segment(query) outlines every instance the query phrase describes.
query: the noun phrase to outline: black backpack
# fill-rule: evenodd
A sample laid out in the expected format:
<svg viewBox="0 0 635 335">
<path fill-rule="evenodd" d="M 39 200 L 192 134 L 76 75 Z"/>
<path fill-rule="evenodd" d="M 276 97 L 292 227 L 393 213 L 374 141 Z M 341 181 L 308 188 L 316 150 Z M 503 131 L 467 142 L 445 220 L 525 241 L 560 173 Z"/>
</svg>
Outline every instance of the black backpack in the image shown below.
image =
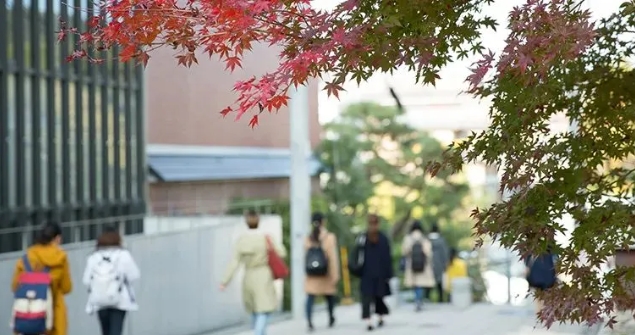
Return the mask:
<svg viewBox="0 0 635 335">
<path fill-rule="evenodd" d="M 423 247 L 423 243 L 420 241 L 415 241 L 412 246 L 411 251 L 411 270 L 416 273 L 424 272 L 427 264 L 427 256 L 424 251 Z"/>
<path fill-rule="evenodd" d="M 530 258 L 528 263 L 529 271 L 527 278 L 528 283 L 530 287 L 546 290 L 554 286 L 557 281 L 557 274 L 555 268 L 555 256 L 551 254 L 544 254 L 546 255 L 534 256 Z"/>
<path fill-rule="evenodd" d="M 361 235 L 356 238 L 354 247 L 351 250 L 349 254 L 348 265 L 349 272 L 356 277 L 361 277 L 363 269 L 365 260 L 364 250 L 366 242 L 366 235 Z"/>
<path fill-rule="evenodd" d="M 311 246 L 307 251 L 305 259 L 306 273 L 309 276 L 323 276 L 327 275 L 328 271 L 328 260 L 324 251 L 321 246 Z"/>
</svg>

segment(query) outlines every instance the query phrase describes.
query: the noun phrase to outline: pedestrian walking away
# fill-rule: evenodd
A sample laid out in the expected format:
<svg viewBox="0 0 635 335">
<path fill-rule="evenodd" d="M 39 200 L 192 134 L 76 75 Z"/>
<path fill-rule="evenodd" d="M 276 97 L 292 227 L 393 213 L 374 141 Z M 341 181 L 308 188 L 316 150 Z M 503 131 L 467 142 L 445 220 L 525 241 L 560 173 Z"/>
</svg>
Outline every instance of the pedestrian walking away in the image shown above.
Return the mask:
<svg viewBox="0 0 635 335">
<path fill-rule="evenodd" d="M 277 309 L 278 301 L 274 283 L 274 274 L 270 265 L 270 252 L 283 259 L 286 255 L 286 251 L 282 245 L 273 241 L 269 236 L 258 230 L 259 222 L 259 215 L 251 209 L 246 216 L 246 222 L 249 229 L 239 237 L 234 246 L 234 251 L 225 275 L 219 288 L 224 291 L 226 287 L 231 282 L 240 265 L 244 265 L 244 271 L 242 283 L 242 293 L 245 310 L 252 315 L 252 324 L 255 335 L 265 335 L 268 324 L 270 314 Z"/>
<path fill-rule="evenodd" d="M 548 248 L 544 254 L 538 255 L 527 255 L 524 260 L 526 268 L 525 272 L 527 281 L 529 286 L 534 293 L 547 290 L 556 285 L 558 280 L 556 269 L 557 256 L 551 252 L 551 248 Z M 540 313 L 543 307 L 543 304 L 538 297 L 535 297 L 535 307 L 536 313 Z"/>
<path fill-rule="evenodd" d="M 415 308 L 417 312 L 422 309 L 424 294 L 424 290 L 429 290 L 436 285 L 432 265 L 433 255 L 431 242 L 424 236 L 422 225 L 420 221 L 414 221 L 409 234 L 404 237 L 402 244 L 401 254 L 405 258 L 404 275 L 404 286 L 414 290 L 415 296 Z"/>
<path fill-rule="evenodd" d="M 368 225 L 364 248 L 364 258 L 370 261 L 363 263 L 360 279 L 360 287 L 362 299 L 362 318 L 367 324 L 367 330 L 371 331 L 375 328 L 371 316 L 371 307 L 374 307 L 374 313 L 378 315 L 377 327 L 384 327 L 384 317 L 389 314 L 389 310 L 383 299 L 391 294 L 389 282 L 393 275 L 393 266 L 391 249 L 388 237 L 384 233 L 380 231 L 380 218 L 376 215 L 372 214 L 368 216 Z"/>
<path fill-rule="evenodd" d="M 306 269 L 305 290 L 307 294 L 306 309 L 306 315 L 309 331 L 315 330 L 312 318 L 313 311 L 313 307 L 316 297 L 322 296 L 326 300 L 329 318 L 328 323 L 329 327 L 333 327 L 335 323 L 334 311 L 336 302 L 337 287 L 340 277 L 340 267 L 337 242 L 335 235 L 329 232 L 325 227 L 324 214 L 317 212 L 312 215 L 312 232 L 306 239 L 305 243 L 306 257 Z"/>
<path fill-rule="evenodd" d="M 139 310 L 132 284 L 140 279 L 140 272 L 130 252 L 123 248 L 121 236 L 115 227 L 106 227 L 97 240 L 96 249 L 87 259 L 82 282 L 88 289 L 89 293 L 85 311 L 90 315 L 97 313 L 102 335 L 122 335 L 124 327 L 124 322 L 127 312 Z"/>
<path fill-rule="evenodd" d="M 451 296 L 452 288 L 452 280 L 456 279 L 468 277 L 467 263 L 462 259 L 458 257 L 458 251 L 454 248 L 450 248 L 450 263 L 448 267 L 446 272 L 446 276 L 447 282 L 445 283 L 445 287 L 447 294 L 448 301 L 452 303 L 452 294 Z"/>
<path fill-rule="evenodd" d="M 67 335 L 68 323 L 66 306 L 64 296 L 71 292 L 72 286 L 69 264 L 66 252 L 59 246 L 62 242 L 62 229 L 58 223 L 47 223 L 39 231 L 34 245 L 27 249 L 27 253 L 17 261 L 11 287 L 16 296 L 12 313 L 14 317 L 11 323 L 14 333 L 21 334 Z M 31 296 L 31 292 L 36 292 L 35 297 Z"/>
<path fill-rule="evenodd" d="M 449 262 L 449 249 L 446 240 L 440 233 L 439 227 L 437 223 L 433 223 L 431 227 L 431 232 L 428 237 L 432 245 L 432 264 L 435 282 L 435 290 L 438 296 L 438 302 L 445 302 L 446 300 L 444 296 L 443 278 Z M 430 290 L 428 290 L 426 294 L 428 299 L 430 299 Z"/>
</svg>

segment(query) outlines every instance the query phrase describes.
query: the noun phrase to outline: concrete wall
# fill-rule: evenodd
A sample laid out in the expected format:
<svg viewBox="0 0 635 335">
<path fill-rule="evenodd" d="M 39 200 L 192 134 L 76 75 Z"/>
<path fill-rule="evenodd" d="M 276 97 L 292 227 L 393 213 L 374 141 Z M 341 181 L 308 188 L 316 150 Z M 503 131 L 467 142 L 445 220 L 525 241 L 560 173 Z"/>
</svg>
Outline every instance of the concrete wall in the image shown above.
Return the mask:
<svg viewBox="0 0 635 335">
<path fill-rule="evenodd" d="M 136 294 L 141 309 L 129 315 L 126 322 L 126 335 L 182 335 L 195 334 L 239 324 L 245 321 L 247 317 L 242 306 L 240 288 L 240 272 L 226 292 L 219 292 L 218 287 L 231 253 L 233 241 L 246 229 L 242 217 L 235 216 L 227 217 L 148 218 L 145 226 L 150 230 L 142 236 L 127 237 L 124 245 L 131 251 L 141 270 L 142 278 L 135 286 Z M 83 243 L 63 246 L 67 251 L 71 267 L 74 290 L 67 298 L 69 321 L 69 335 L 97 334 L 99 330 L 96 317 L 85 314 L 86 290 L 80 282 L 86 258 L 93 249 L 93 243 Z M 16 260 L 23 253 L 10 253 L 0 255 L 0 312 L 1 329 L 0 334 L 8 333 L 8 326 L 12 297 L 9 288 Z M 280 240 L 282 235 L 281 218 L 273 216 L 263 217 L 261 228 L 272 235 L 274 239 Z"/>
</svg>

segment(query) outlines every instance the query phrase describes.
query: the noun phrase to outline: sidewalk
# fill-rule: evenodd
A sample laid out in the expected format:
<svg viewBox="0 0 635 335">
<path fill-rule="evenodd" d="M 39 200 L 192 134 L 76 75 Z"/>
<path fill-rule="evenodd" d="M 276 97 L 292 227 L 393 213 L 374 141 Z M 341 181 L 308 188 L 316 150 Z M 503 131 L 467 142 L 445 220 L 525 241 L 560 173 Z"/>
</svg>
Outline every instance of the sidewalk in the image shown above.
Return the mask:
<svg viewBox="0 0 635 335">
<path fill-rule="evenodd" d="M 631 335 L 635 334 L 635 320 L 632 312 L 620 312 L 615 315 L 617 323 L 614 326 L 613 330 L 607 327 L 603 327 L 597 335 Z"/>
<path fill-rule="evenodd" d="M 386 324 L 384 328 L 374 330 L 371 334 L 410 335 L 415 334 L 456 335 L 595 335 L 597 331 L 581 326 L 573 325 L 557 325 L 548 330 L 544 329 L 535 322 L 531 308 L 521 307 L 497 306 L 485 304 L 476 304 L 466 309 L 459 310 L 449 305 L 429 305 L 423 312 L 415 313 L 410 306 L 404 306 L 394 310 L 386 319 Z M 368 334 L 360 318 L 359 306 L 339 306 L 336 313 L 337 323 L 333 329 L 327 328 L 327 318 L 324 312 L 318 312 L 314 317 L 315 330 L 313 334 L 336 335 L 347 335 Z M 288 320 L 275 323 L 270 326 L 268 333 L 276 335 L 298 335 L 307 333 L 305 320 Z M 245 329 L 238 331 L 234 330 L 208 334 L 206 335 L 253 335 L 251 331 Z"/>
</svg>

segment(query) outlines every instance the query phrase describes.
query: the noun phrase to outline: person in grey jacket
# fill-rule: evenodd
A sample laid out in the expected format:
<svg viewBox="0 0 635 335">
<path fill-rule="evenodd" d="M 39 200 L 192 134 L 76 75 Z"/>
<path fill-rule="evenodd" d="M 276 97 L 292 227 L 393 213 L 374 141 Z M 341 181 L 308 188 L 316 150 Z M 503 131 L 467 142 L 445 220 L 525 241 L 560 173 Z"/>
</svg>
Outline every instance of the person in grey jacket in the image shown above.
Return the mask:
<svg viewBox="0 0 635 335">
<path fill-rule="evenodd" d="M 443 285 L 443 277 L 449 262 L 449 249 L 446 241 L 439 231 L 439 227 L 437 223 L 433 223 L 431 226 L 431 233 L 427 236 L 432 245 L 432 264 L 435 282 L 435 286 L 434 289 L 438 292 L 439 302 L 445 302 L 445 293 Z M 431 290 L 427 290 L 426 295 L 429 301 Z"/>
</svg>

